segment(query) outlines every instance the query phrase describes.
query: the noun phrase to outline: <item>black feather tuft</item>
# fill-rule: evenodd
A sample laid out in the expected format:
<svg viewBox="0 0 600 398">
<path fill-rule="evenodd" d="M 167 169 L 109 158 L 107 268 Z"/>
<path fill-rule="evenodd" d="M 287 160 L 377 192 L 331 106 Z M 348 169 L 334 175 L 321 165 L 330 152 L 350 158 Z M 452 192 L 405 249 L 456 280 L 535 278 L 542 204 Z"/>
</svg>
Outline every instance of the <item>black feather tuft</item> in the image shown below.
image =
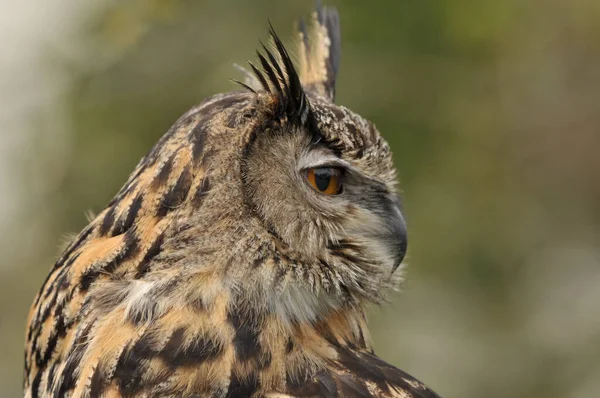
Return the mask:
<svg viewBox="0 0 600 398">
<path fill-rule="evenodd" d="M 254 74 L 259 81 L 262 87 L 269 93 L 271 93 L 269 86 L 264 76 L 254 64 L 249 61 L 248 62 Z"/>
<path fill-rule="evenodd" d="M 249 62 L 249 64 L 254 74 L 266 92 L 274 96 L 276 100 L 276 110 L 279 115 L 285 117 L 288 121 L 300 124 L 305 124 L 310 115 L 310 105 L 307 99 L 298 74 L 295 69 L 290 57 L 282 42 L 277 35 L 272 25 L 269 23 L 270 28 L 269 33 L 273 43 L 273 49 L 271 50 L 261 43 L 263 52 L 257 51 L 258 58 L 262 67 L 262 71 Z"/>
<path fill-rule="evenodd" d="M 234 79 L 230 79 L 233 83 L 237 84 L 250 91 L 255 94 L 256 94 L 256 91 L 251 87 L 247 84 L 238 80 Z"/>
</svg>

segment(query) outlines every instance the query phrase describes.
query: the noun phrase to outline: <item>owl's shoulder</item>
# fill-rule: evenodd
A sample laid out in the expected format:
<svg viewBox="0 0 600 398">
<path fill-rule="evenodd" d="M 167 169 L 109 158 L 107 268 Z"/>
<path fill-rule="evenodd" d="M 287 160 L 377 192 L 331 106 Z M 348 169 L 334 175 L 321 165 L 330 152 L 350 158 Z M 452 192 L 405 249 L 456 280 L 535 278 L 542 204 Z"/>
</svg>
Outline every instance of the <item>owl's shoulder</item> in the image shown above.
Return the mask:
<svg viewBox="0 0 600 398">
<path fill-rule="evenodd" d="M 306 379 L 288 380 L 286 391 L 269 394 L 268 397 L 358 397 L 439 398 L 439 396 L 418 380 L 401 370 L 387 363 L 369 351 L 363 350 L 354 350 L 348 347 L 339 347 L 337 351 L 338 355 L 337 360 L 333 361 L 324 369 L 318 372 L 313 376 Z"/>
</svg>

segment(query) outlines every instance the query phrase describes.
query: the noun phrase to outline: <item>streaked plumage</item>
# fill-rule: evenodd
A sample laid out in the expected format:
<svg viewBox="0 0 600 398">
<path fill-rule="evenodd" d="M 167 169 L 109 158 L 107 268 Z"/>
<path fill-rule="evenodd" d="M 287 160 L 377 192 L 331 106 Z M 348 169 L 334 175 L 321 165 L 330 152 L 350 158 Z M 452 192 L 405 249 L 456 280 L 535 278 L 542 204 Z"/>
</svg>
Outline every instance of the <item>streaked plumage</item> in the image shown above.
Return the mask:
<svg viewBox="0 0 600 398">
<path fill-rule="evenodd" d="M 25 396 L 85 397 L 149 396 L 209 396 L 232 397 L 257 396 L 392 397 L 438 397 L 420 382 L 376 357 L 372 348 L 363 308 L 369 302 L 381 303 L 386 291 L 396 286 L 401 278 L 398 268 L 406 249 L 405 225 L 396 194 L 396 176 L 389 147 L 372 123 L 347 109 L 333 104 L 340 51 L 339 21 L 336 10 L 320 7 L 315 15 L 312 34 L 300 23 L 300 76 L 296 72 L 284 46 L 271 29 L 272 49 L 264 48 L 242 84 L 247 90 L 211 97 L 182 116 L 141 161 L 116 197 L 72 242 L 54 266 L 34 302 L 28 321 L 25 360 Z M 302 170 L 327 164 L 344 169 L 344 191 L 328 198 L 307 185 Z"/>
</svg>

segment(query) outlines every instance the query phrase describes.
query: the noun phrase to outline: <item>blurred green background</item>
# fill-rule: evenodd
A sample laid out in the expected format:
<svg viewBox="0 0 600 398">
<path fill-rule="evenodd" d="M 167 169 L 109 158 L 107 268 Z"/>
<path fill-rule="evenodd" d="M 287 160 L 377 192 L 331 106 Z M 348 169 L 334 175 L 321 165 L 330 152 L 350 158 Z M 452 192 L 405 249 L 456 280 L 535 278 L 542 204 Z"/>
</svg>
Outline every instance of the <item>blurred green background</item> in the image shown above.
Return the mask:
<svg viewBox="0 0 600 398">
<path fill-rule="evenodd" d="M 396 0 L 371 2 L 331 0 L 341 14 L 343 47 L 337 102 L 373 120 L 392 145 L 404 192 L 410 239 L 407 282 L 389 306 L 371 309 L 370 320 L 378 354 L 422 380 L 445 397 L 587 398 L 600 396 L 600 3 L 596 0 L 542 0 L 464 1 Z M 265 39 L 269 19 L 288 44 L 296 18 L 309 15 L 313 2 L 144 0 L 106 1 L 49 0 L 44 2 L 2 2 L 0 15 L 0 118 L 1 124 L 0 165 L 0 397 L 20 396 L 25 319 L 30 303 L 60 251 L 66 235 L 80 231 L 86 224 L 85 211 L 99 212 L 119 188 L 140 158 L 183 112 L 210 94 L 237 89 L 227 78 L 240 78 L 230 64 L 252 59 L 260 38 Z"/>
</svg>

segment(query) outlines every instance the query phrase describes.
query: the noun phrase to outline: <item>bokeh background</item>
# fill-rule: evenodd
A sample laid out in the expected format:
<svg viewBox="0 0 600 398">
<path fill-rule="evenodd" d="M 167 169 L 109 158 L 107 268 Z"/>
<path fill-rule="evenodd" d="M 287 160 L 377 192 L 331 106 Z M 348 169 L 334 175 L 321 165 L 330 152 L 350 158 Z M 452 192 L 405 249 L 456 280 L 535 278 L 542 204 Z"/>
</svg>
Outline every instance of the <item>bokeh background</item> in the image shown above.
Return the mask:
<svg viewBox="0 0 600 398">
<path fill-rule="evenodd" d="M 374 121 L 393 147 L 405 196 L 410 238 L 408 280 L 389 306 L 371 309 L 370 318 L 377 351 L 385 359 L 428 383 L 444 397 L 587 398 L 600 396 L 600 1 L 590 0 L 332 1 L 341 13 L 343 46 L 337 101 Z M 289 44 L 296 17 L 309 15 L 312 1 L 152 0 L 99 1 L 49 0 L 41 2 L 1 2 L 0 28 L 0 397 L 20 396 L 25 320 L 29 305 L 68 236 L 86 226 L 86 211 L 99 212 L 116 192 L 140 158 L 183 112 L 210 94 L 237 89 L 227 78 L 240 76 L 230 65 L 254 58 L 259 38 L 266 38 L 267 18 Z"/>
</svg>

